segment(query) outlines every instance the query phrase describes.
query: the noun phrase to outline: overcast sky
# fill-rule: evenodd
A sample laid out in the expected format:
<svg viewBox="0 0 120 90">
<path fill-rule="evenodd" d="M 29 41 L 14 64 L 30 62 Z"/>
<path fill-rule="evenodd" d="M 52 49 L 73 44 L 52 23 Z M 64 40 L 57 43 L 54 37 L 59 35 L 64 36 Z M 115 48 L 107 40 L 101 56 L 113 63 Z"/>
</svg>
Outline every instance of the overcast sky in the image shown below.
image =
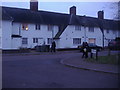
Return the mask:
<svg viewBox="0 0 120 90">
<path fill-rule="evenodd" d="M 104 10 L 105 18 L 108 19 L 112 19 L 116 17 L 117 12 L 118 13 L 117 9 L 118 10 L 117 4 L 116 3 L 118 2 L 82 2 L 78 0 L 79 1 L 71 2 L 67 2 L 69 1 L 63 2 L 63 0 L 60 3 L 60 1 L 58 2 L 49 0 L 49 2 L 47 1 L 44 2 L 40 0 L 38 0 L 39 2 L 39 8 L 38 6 L 39 10 L 41 10 L 54 12 L 65 13 L 69 13 L 69 8 L 72 6 L 76 6 L 77 10 L 77 15 L 84 15 L 93 17 L 97 17 L 97 12 L 100 10 Z M 3 2 L 2 0 L 2 6 L 12 7 L 25 8 L 29 9 L 29 0 L 25 0 L 25 2 L 9 2 L 4 0 Z"/>
</svg>

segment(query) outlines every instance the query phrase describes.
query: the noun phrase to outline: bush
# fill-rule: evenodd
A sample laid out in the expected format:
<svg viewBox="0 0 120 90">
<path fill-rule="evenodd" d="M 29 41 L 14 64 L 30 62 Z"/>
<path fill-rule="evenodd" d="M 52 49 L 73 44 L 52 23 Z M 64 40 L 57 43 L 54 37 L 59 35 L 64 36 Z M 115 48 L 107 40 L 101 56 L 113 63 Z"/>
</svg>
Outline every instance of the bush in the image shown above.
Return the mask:
<svg viewBox="0 0 120 90">
<path fill-rule="evenodd" d="M 20 46 L 19 51 L 23 53 L 30 52 L 30 49 L 25 47 L 21 47 Z"/>
</svg>

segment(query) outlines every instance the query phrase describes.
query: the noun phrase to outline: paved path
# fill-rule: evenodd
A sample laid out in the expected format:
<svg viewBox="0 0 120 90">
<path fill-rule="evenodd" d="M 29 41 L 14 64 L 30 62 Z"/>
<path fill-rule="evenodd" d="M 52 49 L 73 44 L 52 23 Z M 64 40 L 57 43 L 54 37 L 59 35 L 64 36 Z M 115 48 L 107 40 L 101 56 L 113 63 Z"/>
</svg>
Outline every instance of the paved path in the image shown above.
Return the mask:
<svg viewBox="0 0 120 90">
<path fill-rule="evenodd" d="M 87 70 L 91 70 L 100 72 L 109 73 L 118 74 L 118 66 L 117 65 L 103 64 L 94 63 L 86 61 L 79 56 L 75 57 L 74 57 L 66 59 L 61 60 L 61 63 L 65 65 L 74 67 Z"/>
<path fill-rule="evenodd" d="M 61 63 L 65 65 L 74 67 L 82 69 L 91 70 L 101 72 L 109 73 L 118 74 L 119 73 L 118 70 L 118 65 L 106 64 L 100 64 L 86 61 L 86 60 L 80 57 L 83 55 L 79 55 L 74 57 L 61 60 Z M 104 56 L 108 55 L 108 51 L 102 51 L 97 54 L 100 56 Z M 111 51 L 111 55 L 117 54 L 120 52 L 118 51 Z"/>
</svg>

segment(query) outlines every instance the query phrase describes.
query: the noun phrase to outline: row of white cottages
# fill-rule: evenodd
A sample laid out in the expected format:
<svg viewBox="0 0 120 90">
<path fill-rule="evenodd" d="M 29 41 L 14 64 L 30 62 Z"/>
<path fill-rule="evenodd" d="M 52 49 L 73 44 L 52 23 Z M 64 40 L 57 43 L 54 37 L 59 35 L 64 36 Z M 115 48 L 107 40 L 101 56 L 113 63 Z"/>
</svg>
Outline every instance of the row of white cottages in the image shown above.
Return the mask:
<svg viewBox="0 0 120 90">
<path fill-rule="evenodd" d="M 56 43 L 57 48 L 77 48 L 77 46 L 82 44 L 82 42 L 95 43 L 95 44 L 103 47 L 104 46 L 108 46 L 108 42 L 111 40 L 117 38 L 115 37 L 120 37 L 120 30 L 118 27 L 118 21 L 104 19 L 104 13 L 103 11 L 99 11 L 98 14 L 98 18 L 90 17 L 86 16 L 82 16 L 76 15 L 76 7 L 74 6 L 70 8 L 70 14 L 65 14 L 50 12 L 38 10 L 34 10 L 17 8 L 5 7 L 1 7 L 2 9 L 2 19 L 0 19 L 1 23 L 2 22 L 0 26 L 0 45 L 1 49 L 5 50 L 18 49 L 22 47 L 29 48 L 33 48 L 37 45 L 43 45 L 43 44 L 47 45 L 51 45 L 52 40 L 54 39 Z M 104 33 L 104 37 L 103 35 Z"/>
</svg>

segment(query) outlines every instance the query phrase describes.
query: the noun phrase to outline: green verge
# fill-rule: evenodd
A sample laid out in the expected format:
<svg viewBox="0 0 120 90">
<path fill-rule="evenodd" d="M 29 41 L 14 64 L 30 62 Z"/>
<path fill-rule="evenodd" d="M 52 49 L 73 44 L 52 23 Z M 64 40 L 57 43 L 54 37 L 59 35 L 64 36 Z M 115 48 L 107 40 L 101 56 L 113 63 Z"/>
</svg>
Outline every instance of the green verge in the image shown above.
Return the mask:
<svg viewBox="0 0 120 90">
<path fill-rule="evenodd" d="M 91 58 L 87 58 L 86 61 L 95 63 L 106 64 L 116 64 L 114 65 L 120 64 L 120 62 L 118 61 L 120 58 L 120 54 L 116 54 L 118 55 L 114 55 L 102 56 L 98 56 L 98 59 L 96 61 L 95 57 Z"/>
</svg>

